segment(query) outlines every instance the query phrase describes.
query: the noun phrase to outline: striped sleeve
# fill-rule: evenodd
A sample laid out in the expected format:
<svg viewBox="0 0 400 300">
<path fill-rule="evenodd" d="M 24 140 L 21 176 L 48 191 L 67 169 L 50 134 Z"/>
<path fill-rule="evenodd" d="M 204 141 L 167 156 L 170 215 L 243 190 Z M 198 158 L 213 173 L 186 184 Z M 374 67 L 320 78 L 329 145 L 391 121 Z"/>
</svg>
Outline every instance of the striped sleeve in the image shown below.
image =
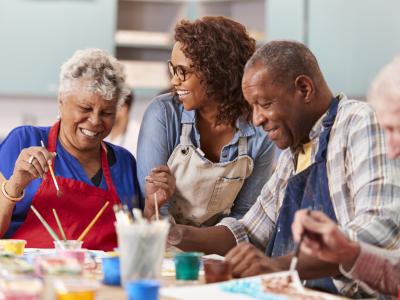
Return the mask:
<svg viewBox="0 0 400 300">
<path fill-rule="evenodd" d="M 366 284 L 371 288 L 385 294 L 397 295 L 400 284 L 400 252 L 381 249 L 367 244 L 361 243 L 361 249 L 360 254 L 351 270 L 346 272 L 341 265 L 340 268 L 342 274 L 349 278 L 351 278 L 362 282 Z"/>
</svg>

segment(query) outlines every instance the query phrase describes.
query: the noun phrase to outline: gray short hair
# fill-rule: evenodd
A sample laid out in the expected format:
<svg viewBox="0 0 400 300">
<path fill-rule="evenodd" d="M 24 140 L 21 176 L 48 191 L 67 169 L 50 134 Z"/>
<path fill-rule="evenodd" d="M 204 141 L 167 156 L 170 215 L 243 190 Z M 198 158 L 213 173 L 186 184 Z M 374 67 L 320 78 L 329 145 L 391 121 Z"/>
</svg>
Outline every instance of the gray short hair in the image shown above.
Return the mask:
<svg viewBox="0 0 400 300">
<path fill-rule="evenodd" d="M 370 88 L 368 95 L 368 102 L 377 110 L 385 109 L 386 110 L 391 110 L 395 104 L 397 108 L 400 104 L 400 56 L 393 59 L 389 64 L 382 68 L 378 74 L 373 81 Z"/>
<path fill-rule="evenodd" d="M 59 93 L 67 93 L 73 91 L 76 87 L 77 84 L 81 84 L 83 82 L 87 82 L 88 89 L 89 91 L 97 94 L 106 100 L 118 100 L 118 103 L 122 103 L 124 99 L 129 92 L 124 84 L 125 80 L 124 66 L 115 58 L 102 49 L 86 49 L 76 51 L 72 57 L 61 66 Z"/>
<path fill-rule="evenodd" d="M 323 78 L 317 61 L 313 53 L 303 44 L 297 41 L 283 40 L 275 40 L 268 43 L 258 49 L 247 62 L 245 67 L 245 71 L 257 64 L 261 64 L 273 74 L 274 81 L 279 84 L 290 88 L 296 78 L 301 75 L 307 75 L 313 80 Z"/>
</svg>

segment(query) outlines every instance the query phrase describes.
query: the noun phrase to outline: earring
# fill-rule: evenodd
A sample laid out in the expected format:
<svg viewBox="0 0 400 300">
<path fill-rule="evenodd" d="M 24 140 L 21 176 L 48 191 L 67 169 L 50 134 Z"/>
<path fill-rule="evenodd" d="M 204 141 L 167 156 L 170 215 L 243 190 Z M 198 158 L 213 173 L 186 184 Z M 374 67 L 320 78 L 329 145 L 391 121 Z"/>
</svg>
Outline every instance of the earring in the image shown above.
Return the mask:
<svg viewBox="0 0 400 300">
<path fill-rule="evenodd" d="M 56 118 L 58 119 L 56 120 L 60 120 L 61 118 L 60 114 L 58 113 Z"/>
</svg>

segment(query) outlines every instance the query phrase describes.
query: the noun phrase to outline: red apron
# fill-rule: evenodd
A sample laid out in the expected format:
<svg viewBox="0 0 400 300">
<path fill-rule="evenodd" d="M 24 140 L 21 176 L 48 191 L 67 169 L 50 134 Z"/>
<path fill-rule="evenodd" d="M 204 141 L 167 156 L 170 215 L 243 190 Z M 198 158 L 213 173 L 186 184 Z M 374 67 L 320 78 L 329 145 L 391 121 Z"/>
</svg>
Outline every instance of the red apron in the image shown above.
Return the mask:
<svg viewBox="0 0 400 300">
<path fill-rule="evenodd" d="M 57 197 L 55 187 L 49 172 L 46 173 L 42 182 L 31 203 L 39 212 L 61 239 L 61 235 L 52 211 L 53 208 L 56 209 L 67 238 L 71 240 L 77 239 L 102 207 L 107 200 L 111 203 L 109 205 L 84 239 L 83 248 L 96 249 L 107 251 L 113 250 L 117 245 L 117 239 L 114 226 L 115 218 L 112 208 L 114 204 L 121 204 L 111 177 L 105 149 L 101 147 L 101 158 L 103 175 L 105 178 L 107 190 L 96 187 L 77 180 L 56 176 L 59 187 L 62 194 L 60 198 Z M 54 248 L 53 240 L 42 224 L 30 208 L 23 224 L 17 229 L 12 238 L 17 239 L 23 239 L 27 240 L 27 247 L 36 248 Z M 60 123 L 58 121 L 50 130 L 48 140 L 48 151 L 55 152 Z M 55 161 L 53 159 L 53 169 Z"/>
</svg>

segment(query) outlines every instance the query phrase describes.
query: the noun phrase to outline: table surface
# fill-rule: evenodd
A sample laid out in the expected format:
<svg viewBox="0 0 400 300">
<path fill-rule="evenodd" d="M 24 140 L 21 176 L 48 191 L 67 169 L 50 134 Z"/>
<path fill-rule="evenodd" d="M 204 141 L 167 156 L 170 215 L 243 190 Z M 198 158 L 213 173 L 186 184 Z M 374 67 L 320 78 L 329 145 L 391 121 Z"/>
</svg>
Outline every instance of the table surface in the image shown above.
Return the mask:
<svg viewBox="0 0 400 300">
<path fill-rule="evenodd" d="M 165 254 L 165 260 L 163 264 L 163 275 L 161 279 L 161 287 L 186 287 L 193 288 L 193 293 L 202 295 L 205 291 L 206 295 L 212 293 L 214 289 L 218 294 L 221 288 L 216 288 L 216 286 L 204 287 L 205 282 L 203 272 L 200 273 L 199 281 L 179 281 L 175 279 L 175 273 L 173 267 L 173 262 L 171 259 L 178 250 L 176 249 L 170 249 Z M 128 298 L 124 290 L 121 286 L 113 286 L 101 285 L 97 294 L 96 300 L 124 300 Z M 92 279 L 101 280 L 102 276 L 100 262 L 95 270 L 90 271 L 84 275 Z M 323 298 L 332 299 L 345 299 L 338 297 L 329 294 L 322 294 Z M 176 298 L 169 298 L 164 296 L 160 296 L 159 300 L 173 300 Z M 164 271 L 164 264 L 167 259 L 168 262 Z M 231 298 L 237 299 L 233 293 Z M 192 291 L 185 289 L 187 292 L 192 293 Z M 225 299 L 226 293 L 221 297 Z M 179 294 L 182 292 L 179 289 Z M 198 297 L 197 297 L 197 299 L 203 299 Z M 176 296 L 176 293 L 172 294 Z M 201 288 L 201 293 L 199 288 Z"/>
</svg>

